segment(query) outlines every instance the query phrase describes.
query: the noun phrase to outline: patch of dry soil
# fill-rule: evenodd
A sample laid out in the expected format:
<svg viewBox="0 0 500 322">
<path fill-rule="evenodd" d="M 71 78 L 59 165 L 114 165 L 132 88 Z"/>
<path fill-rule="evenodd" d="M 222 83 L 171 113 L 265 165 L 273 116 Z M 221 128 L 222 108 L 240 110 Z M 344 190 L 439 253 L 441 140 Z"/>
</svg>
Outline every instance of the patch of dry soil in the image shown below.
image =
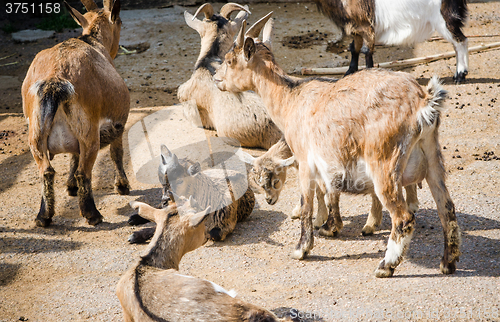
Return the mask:
<svg viewBox="0 0 500 322">
<path fill-rule="evenodd" d="M 266 205 L 263 195 L 257 195 L 258 205 L 248 220 L 238 225 L 235 231 L 225 242 L 208 244 L 186 256 L 181 264 L 181 272 L 210 280 L 228 289 L 235 289 L 241 298 L 274 311 L 281 316 L 286 314 L 309 321 L 403 320 L 446 321 L 466 320 L 475 321 L 498 320 L 500 305 L 500 199 L 498 191 L 500 178 L 500 140 L 499 121 L 500 65 L 498 49 L 470 55 L 470 68 L 467 82 L 458 86 L 451 83 L 456 64 L 453 58 L 405 69 L 425 85 L 433 74 L 440 75 L 449 94 L 448 107 L 442 118 L 441 139 L 448 172 L 448 184 L 463 232 L 462 256 L 455 275 L 443 276 L 438 272 L 443 238 L 434 202 L 426 185 L 419 192 L 421 207 L 417 214 L 418 226 L 407 258 L 398 268 L 393 279 L 376 279 L 372 273 L 383 256 L 390 229 L 390 219 L 386 212 L 380 230 L 372 237 L 362 237 L 360 233 L 371 204 L 367 197 L 341 196 L 344 229 L 338 238 L 316 237 L 311 256 L 302 262 L 291 259 L 290 254 L 298 240 L 301 224 L 288 218 L 298 199 L 296 175 L 292 170 L 280 200 L 275 206 Z M 0 57 L 13 56 L 0 64 L 18 61 L 16 65 L 0 66 L 0 246 L 0 321 L 122 321 L 121 309 L 114 291 L 119 278 L 144 249 L 145 245 L 128 245 L 127 236 L 136 229 L 125 223 L 132 212 L 128 205 L 130 200 L 141 200 L 156 205 L 160 197 L 160 185 L 147 185 L 136 181 L 128 153 L 125 161 L 132 188 L 131 196 L 119 196 L 113 192 L 113 173 L 108 149 L 101 150 L 94 169 L 93 185 L 97 206 L 105 217 L 105 223 L 90 228 L 79 215 L 77 200 L 66 195 L 64 184 L 70 157 L 63 155 L 55 156 L 57 209 L 53 225 L 48 228 L 35 228 L 34 221 L 40 202 L 40 181 L 27 144 L 27 128 L 21 109 L 20 86 L 30 62 L 38 51 L 53 45 L 74 33 L 68 31 L 54 38 L 30 44 L 14 44 L 5 33 L 0 33 Z M 127 129 L 141 118 L 176 102 L 176 88 L 189 77 L 199 50 L 199 36 L 186 26 L 181 15 L 184 9 L 194 12 L 196 8 L 172 7 L 155 11 L 158 17 L 139 27 L 145 29 L 136 42 L 147 41 L 150 48 L 139 54 L 118 56 L 115 63 L 130 88 L 132 109 Z M 335 46 L 327 43 L 338 40 L 338 30 L 309 3 L 251 4 L 251 23 L 270 10 L 274 10 L 276 19 L 275 49 L 277 62 L 290 72 L 300 67 L 333 66 L 347 63 L 346 40 Z M 465 30 L 466 35 L 500 35 L 500 2 L 470 3 L 470 18 Z M 433 54 L 452 50 L 452 46 L 444 41 L 432 41 L 410 47 L 377 48 L 375 62 Z M 500 37 L 470 37 L 469 46 L 500 41 Z M 126 18 L 139 13 L 124 11 L 124 38 L 132 39 Z M 255 156 L 264 152 L 259 150 L 250 150 Z"/>
</svg>

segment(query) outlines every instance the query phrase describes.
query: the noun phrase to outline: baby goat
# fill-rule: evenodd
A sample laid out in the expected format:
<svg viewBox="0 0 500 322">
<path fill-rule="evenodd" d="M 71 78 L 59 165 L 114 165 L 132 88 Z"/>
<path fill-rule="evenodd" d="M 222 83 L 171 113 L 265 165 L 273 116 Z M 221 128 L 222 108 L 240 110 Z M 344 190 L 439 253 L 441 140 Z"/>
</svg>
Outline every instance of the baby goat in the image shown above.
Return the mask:
<svg viewBox="0 0 500 322">
<path fill-rule="evenodd" d="M 185 116 L 197 125 L 199 113 L 203 127 L 207 129 L 216 130 L 219 137 L 229 137 L 238 140 L 241 146 L 248 147 L 258 147 L 268 149 L 279 140 L 282 134 L 266 113 L 264 105 L 259 96 L 251 92 L 247 92 L 236 94 L 221 91 L 213 84 L 212 77 L 216 69 L 221 63 L 224 56 L 233 44 L 233 40 L 240 27 L 242 22 L 250 13 L 247 8 L 233 3 L 227 3 L 220 9 L 220 14 L 216 14 L 211 4 L 207 3 L 201 6 L 193 16 L 187 12 L 184 13 L 186 23 L 200 34 L 201 40 L 201 47 L 199 56 L 195 65 L 195 70 L 190 79 L 178 88 L 178 100 L 183 103 Z M 230 20 L 231 13 L 237 10 L 241 11 L 234 20 Z M 206 18 L 202 21 L 195 17 L 202 11 Z"/>
<path fill-rule="evenodd" d="M 264 32 L 263 42 L 256 42 L 253 38 L 258 36 L 264 24 L 269 19 L 270 13 L 249 29 L 246 38 L 243 26 L 232 50 L 226 55 L 224 63 L 213 78 L 220 89 L 235 92 L 253 90 L 261 96 L 272 119 L 284 133 L 286 140 L 298 163 L 301 197 L 301 237 L 292 257 L 303 259 L 313 247 L 312 209 L 315 186 L 325 187 L 327 194 L 326 205 L 329 213 L 326 225 L 329 230 L 334 228 L 335 217 L 332 197 L 337 192 L 366 193 L 374 192 L 391 215 L 392 227 L 385 256 L 375 273 L 378 278 L 392 276 L 408 248 L 415 226 L 415 217 L 408 207 L 403 195 L 403 187 L 420 182 L 425 178 L 436 202 L 444 233 L 444 253 L 441 263 L 441 271 L 446 274 L 454 273 L 460 253 L 460 232 L 455 213 L 455 208 L 445 184 L 445 170 L 438 138 L 438 128 L 446 94 L 436 77 L 432 77 L 425 91 L 410 74 L 376 69 L 367 69 L 335 82 L 318 78 L 298 80 L 292 79 L 276 64 L 271 49 L 272 20 L 267 23 Z"/>
<path fill-rule="evenodd" d="M 166 207 L 174 200 L 173 191 L 178 195 L 191 195 L 204 207 L 210 206 L 214 210 L 205 222 L 206 232 L 212 241 L 222 241 L 234 230 L 237 223 L 247 218 L 251 213 L 255 205 L 255 197 L 253 191 L 247 187 L 237 187 L 232 185 L 229 190 L 227 180 L 232 178 L 231 183 L 247 184 L 246 178 L 242 175 L 230 170 L 225 171 L 220 169 L 209 169 L 202 172 L 199 163 L 194 163 L 185 159 L 180 159 L 163 144 L 161 150 L 161 162 L 158 169 L 158 176 L 163 188 L 163 193 L 161 207 Z M 141 243 L 146 241 L 154 235 L 154 228 L 149 227 L 132 234 L 128 240 L 132 243 Z M 132 224 L 145 223 L 134 214 L 128 222 Z M 236 195 L 242 195 L 238 199 Z"/>
<path fill-rule="evenodd" d="M 129 93 L 126 85 L 114 67 L 113 60 L 117 54 L 121 27 L 121 21 L 119 17 L 120 0 L 110 1 L 104 0 L 104 9 L 99 9 L 93 0 L 84 0 L 83 3 L 88 11 L 84 16 L 65 3 L 71 15 L 83 29 L 82 36 L 67 40 L 49 49 L 41 51 L 32 62 L 22 86 L 23 110 L 29 125 L 29 145 L 43 182 L 41 207 L 35 221 L 37 226 L 49 226 L 55 211 L 54 180 L 55 172 L 49 162 L 56 153 L 72 153 L 67 189 L 70 196 L 78 195 L 80 212 L 90 225 L 97 225 L 104 219 L 95 206 L 92 191 L 92 170 L 99 149 L 111 143 L 110 153 L 115 166 L 115 185 L 119 194 L 128 194 L 130 188 L 123 166 L 123 156 L 122 137 L 129 110 Z"/>
<path fill-rule="evenodd" d="M 442 35 L 447 41 L 453 44 L 456 54 L 456 72 L 453 79 L 458 83 L 463 82 L 468 72 L 468 48 L 467 37 L 463 34 L 462 29 L 467 17 L 467 7 L 466 0 L 402 0 L 398 1 L 386 0 L 314 0 L 320 11 L 330 19 L 346 33 L 352 35 L 354 39 L 350 47 L 352 58 L 346 75 L 353 73 L 358 70 L 359 55 L 364 41 L 367 46 L 368 50 L 365 54 L 367 68 L 373 67 L 373 55 L 375 44 L 391 45 L 412 44 L 425 41 L 435 31 Z"/>
<path fill-rule="evenodd" d="M 287 168 L 292 165 L 296 166 L 295 159 L 289 147 L 286 143 L 284 138 L 275 144 L 264 154 L 257 158 L 243 151 L 239 151 L 239 156 L 243 161 L 252 165 L 252 173 L 255 182 L 265 193 L 268 204 L 272 205 L 276 203 L 286 180 Z M 328 217 L 328 212 L 325 203 L 325 195 L 320 187 L 316 186 L 316 194 L 318 205 L 317 214 L 313 222 L 314 229 L 319 229 L 319 234 L 325 236 L 333 236 L 338 234 L 343 227 L 343 225 L 340 215 L 339 203 L 340 193 L 334 194 L 333 203 L 334 213 L 339 214 L 335 222 L 336 228 L 332 231 L 328 231 L 325 227 L 321 227 L 326 221 Z M 362 230 L 362 235 L 367 236 L 373 234 L 382 221 L 382 205 L 374 192 L 371 192 L 372 206 L 365 225 Z M 406 199 L 410 211 L 414 212 L 418 211 L 418 200 L 417 196 L 416 185 L 410 185 L 405 187 L 406 193 Z M 300 218 L 300 211 L 301 207 L 300 204 L 294 208 L 290 217 L 293 219 Z"/>
<path fill-rule="evenodd" d="M 197 212 L 192 198 L 185 202 L 178 201 L 180 205 L 171 204 L 163 209 L 156 209 L 139 202 L 132 202 L 131 206 L 139 210 L 140 215 L 157 223 L 154 236 L 145 253 L 121 278 L 117 286 L 117 295 L 123 310 L 125 322 L 142 321 L 168 321 L 172 322 L 193 321 L 211 321 L 215 322 L 240 321 L 250 322 L 263 321 L 279 321 L 277 317 L 269 311 L 236 298 L 234 292 L 227 292 L 221 287 L 209 281 L 179 274 L 178 270 L 180 261 L 183 255 L 203 245 L 207 240 L 203 223 L 209 216 L 210 207 L 201 212 Z"/>
</svg>

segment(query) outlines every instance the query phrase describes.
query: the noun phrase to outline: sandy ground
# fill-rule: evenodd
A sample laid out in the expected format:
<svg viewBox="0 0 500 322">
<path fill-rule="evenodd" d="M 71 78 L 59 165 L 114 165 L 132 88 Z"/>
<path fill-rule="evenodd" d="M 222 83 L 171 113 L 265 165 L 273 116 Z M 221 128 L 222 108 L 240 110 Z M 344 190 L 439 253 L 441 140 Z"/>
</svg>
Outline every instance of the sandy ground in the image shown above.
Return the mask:
<svg viewBox="0 0 500 322">
<path fill-rule="evenodd" d="M 315 237 L 315 246 L 307 260 L 297 261 L 289 257 L 300 235 L 300 223 L 287 218 L 298 200 L 296 173 L 292 170 L 278 204 L 271 206 L 266 204 L 263 195 L 257 195 L 257 207 L 247 221 L 241 223 L 225 242 L 209 244 L 185 256 L 179 269 L 182 273 L 208 279 L 228 289 L 234 289 L 242 299 L 272 310 L 281 316 L 288 315 L 304 321 L 403 321 L 408 320 L 437 321 L 497 321 L 500 315 L 500 199 L 498 191 L 500 180 L 500 140 L 499 123 L 500 63 L 498 49 L 470 55 L 469 78 L 465 84 L 454 85 L 451 78 L 455 69 L 455 58 L 406 69 L 424 85 L 434 73 L 441 77 L 449 93 L 448 108 L 442 117 L 441 140 L 448 173 L 448 185 L 463 232 L 462 256 L 455 275 L 443 276 L 439 271 L 443 237 L 434 202 L 426 185 L 419 192 L 421 208 L 417 214 L 417 228 L 407 257 L 391 279 L 376 279 L 373 272 L 384 253 L 390 229 L 390 219 L 385 211 L 381 229 L 372 237 L 361 237 L 361 229 L 366 219 L 370 204 L 368 197 L 343 196 L 340 201 L 345 227 L 338 238 Z M 30 62 L 37 52 L 75 34 L 69 31 L 47 40 L 29 44 L 14 44 L 6 34 L 0 34 L 0 57 L 13 56 L 0 63 L 19 62 L 14 65 L 0 66 L 0 265 L 0 321 L 121 321 L 121 309 L 114 291 L 119 278 L 139 255 L 146 245 L 128 245 L 127 236 L 137 228 L 128 226 L 126 221 L 132 213 L 128 201 L 140 199 L 156 206 L 161 195 L 159 184 L 144 184 L 136 180 L 127 149 L 125 158 L 127 171 L 132 187 L 131 196 L 119 196 L 112 191 L 113 173 L 108 149 L 102 150 L 94 168 L 93 186 L 96 203 L 106 222 L 92 228 L 79 215 L 77 200 L 66 195 L 64 184 L 68 170 L 69 156 L 55 156 L 57 209 L 53 225 L 46 229 L 35 227 L 34 221 L 40 202 L 40 184 L 35 165 L 27 145 L 27 128 L 21 109 L 20 86 Z M 119 55 L 114 62 L 129 86 L 132 106 L 127 129 L 144 117 L 176 102 L 176 88 L 189 78 L 199 50 L 199 36 L 183 22 L 183 10 L 194 12 L 196 7 L 175 7 L 158 10 L 123 11 L 122 43 L 130 48 L 141 43 L 146 52 L 130 55 Z M 273 9 L 276 19 L 275 50 L 277 62 L 290 72 L 300 67 L 338 66 L 346 63 L 345 41 L 333 45 L 340 37 L 338 30 L 309 3 L 251 5 L 250 23 Z M 500 2 L 470 3 L 470 18 L 464 32 L 468 35 L 500 35 Z M 376 48 L 375 62 L 435 54 L 452 50 L 451 44 L 438 40 L 411 47 Z M 498 37 L 470 37 L 469 46 L 500 41 Z M 298 36 L 311 35 L 314 42 L 294 44 Z M 255 156 L 264 152 L 259 150 L 249 150 Z"/>
</svg>

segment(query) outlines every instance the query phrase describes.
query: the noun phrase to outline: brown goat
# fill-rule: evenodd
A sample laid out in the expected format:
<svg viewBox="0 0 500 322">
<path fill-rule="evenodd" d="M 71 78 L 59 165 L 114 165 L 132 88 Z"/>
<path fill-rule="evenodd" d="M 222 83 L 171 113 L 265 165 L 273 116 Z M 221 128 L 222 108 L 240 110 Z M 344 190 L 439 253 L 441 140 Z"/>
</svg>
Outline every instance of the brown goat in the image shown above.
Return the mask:
<svg viewBox="0 0 500 322">
<path fill-rule="evenodd" d="M 264 154 L 256 158 L 241 150 L 238 154 L 241 160 L 252 165 L 251 173 L 257 186 L 264 191 L 267 203 L 273 205 L 277 202 L 287 177 L 287 168 L 292 165 L 297 167 L 293 154 L 285 140 L 281 139 Z M 319 229 L 319 235 L 331 237 L 337 235 L 343 227 L 343 224 L 340 216 L 339 201 L 340 193 L 336 193 L 332 199 L 334 212 L 339 214 L 336 218 L 335 223 L 336 228 L 332 231 L 328 230 L 328 226 L 322 227 L 326 222 L 328 217 L 328 212 L 325 203 L 325 195 L 318 185 L 315 192 L 318 204 L 317 214 L 313 222 L 314 229 Z M 372 235 L 380 225 L 382 220 L 382 205 L 374 192 L 371 192 L 372 202 L 371 209 L 366 222 L 362 230 L 362 236 Z M 414 212 L 418 211 L 418 202 L 416 185 L 410 185 L 405 187 L 406 193 L 406 200 L 410 211 Z M 293 210 L 290 218 L 295 219 L 300 218 L 301 207 L 299 203 Z"/>
<path fill-rule="evenodd" d="M 29 145 L 43 182 L 41 207 L 35 221 L 37 226 L 48 227 L 55 212 L 54 179 L 55 172 L 50 163 L 55 154 L 64 153 L 71 153 L 72 157 L 67 187 L 70 196 L 78 195 L 80 212 L 90 225 L 97 225 L 104 219 L 96 207 L 92 192 L 92 170 L 99 149 L 111 143 L 111 157 L 115 166 L 115 186 L 119 194 L 128 194 L 130 188 L 123 166 L 123 154 L 122 137 L 129 110 L 129 93 L 126 85 L 114 67 L 113 60 L 117 54 L 121 27 L 121 21 L 119 17 L 120 0 L 110 1 L 104 0 L 104 9 L 99 9 L 93 0 L 86 0 L 82 1 L 88 11 L 84 16 L 66 3 L 68 10 L 77 23 L 83 27 L 82 36 L 70 39 L 37 54 L 28 71 L 22 86 L 23 110 L 29 125 Z"/>
<path fill-rule="evenodd" d="M 373 191 L 392 216 L 392 228 L 385 256 L 375 272 L 377 277 L 391 277 L 407 251 L 415 226 L 415 217 L 404 200 L 403 187 L 426 179 L 436 203 L 444 234 L 444 253 L 441 263 L 441 273 L 449 274 L 454 272 L 460 253 L 459 249 L 461 240 L 454 205 L 449 195 L 445 182 L 445 170 L 438 138 L 438 130 L 446 92 L 441 86 L 437 77 L 433 77 L 424 91 L 410 74 L 376 69 L 367 69 L 344 78 L 336 82 L 321 78 L 297 80 L 291 79 L 276 63 L 270 48 L 272 29 L 272 19 L 265 25 L 263 42 L 254 41 L 270 14 L 251 27 L 246 38 L 243 27 L 234 46 L 213 78 L 220 89 L 234 92 L 254 90 L 261 96 L 272 119 L 284 133 L 286 139 L 299 165 L 301 200 L 301 237 L 292 257 L 303 259 L 313 248 L 312 215 L 315 186 L 325 187 L 327 195 L 326 203 L 329 213 L 326 225 L 329 231 L 335 229 L 335 215 L 332 198 L 336 192 L 345 192 L 362 194 Z"/>
<path fill-rule="evenodd" d="M 163 209 L 156 209 L 140 202 L 132 202 L 131 206 L 139 210 L 139 215 L 156 222 L 156 228 L 154 236 L 145 253 L 122 277 L 117 286 L 117 295 L 123 309 L 125 322 L 140 321 L 168 321 L 172 322 L 193 321 L 232 322 L 265 322 L 280 321 L 273 313 L 267 310 L 245 302 L 235 297 L 234 292 L 227 292 L 221 287 L 209 281 L 179 274 L 178 270 L 180 261 L 183 255 L 203 245 L 207 240 L 203 223 L 209 215 L 210 207 L 197 213 L 195 209 L 198 205 L 191 198 L 178 207 L 174 203 Z"/>
<path fill-rule="evenodd" d="M 189 80 L 179 86 L 178 93 L 178 99 L 182 103 L 185 116 L 196 124 L 201 120 L 202 126 L 207 129 L 216 130 L 219 137 L 228 137 L 236 139 L 242 147 L 259 147 L 267 149 L 279 140 L 282 134 L 267 114 L 263 103 L 259 96 L 252 92 L 245 92 L 237 95 L 219 90 L 212 81 L 212 77 L 224 56 L 232 46 L 234 38 L 240 27 L 243 20 L 247 17 L 249 12 L 247 8 L 233 3 L 227 3 L 221 9 L 219 14 L 215 13 L 211 3 L 206 3 L 197 10 L 194 16 L 185 11 L 184 15 L 186 24 L 198 32 L 201 38 L 201 44 L 200 53 L 195 65 L 195 70 Z M 240 11 L 234 19 L 230 19 L 230 14 L 235 11 Z M 200 13 L 204 13 L 205 19 L 201 20 L 195 17 Z"/>
</svg>

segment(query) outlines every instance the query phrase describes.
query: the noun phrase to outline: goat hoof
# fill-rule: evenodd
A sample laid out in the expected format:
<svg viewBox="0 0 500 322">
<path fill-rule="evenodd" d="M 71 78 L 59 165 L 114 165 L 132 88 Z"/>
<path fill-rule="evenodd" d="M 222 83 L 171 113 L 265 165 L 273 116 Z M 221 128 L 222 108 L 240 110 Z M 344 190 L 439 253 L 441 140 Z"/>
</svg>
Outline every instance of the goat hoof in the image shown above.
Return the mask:
<svg viewBox="0 0 500 322">
<path fill-rule="evenodd" d="M 442 273 L 447 275 L 449 274 L 453 274 L 456 270 L 456 265 L 455 261 L 454 261 L 450 263 L 444 261 L 446 260 L 443 259 L 441 260 L 440 269 Z"/>
<path fill-rule="evenodd" d="M 116 185 L 116 189 L 119 195 L 129 195 L 130 193 L 130 186 L 128 185 Z"/>
<path fill-rule="evenodd" d="M 362 235 L 365 236 L 370 236 L 374 234 L 375 230 L 375 228 L 370 226 L 367 226 L 363 227 L 362 231 Z"/>
<path fill-rule="evenodd" d="M 149 222 L 151 222 L 150 221 L 144 218 L 137 214 L 134 214 L 130 216 L 127 222 L 128 222 L 129 225 L 134 226 L 145 224 Z"/>
<path fill-rule="evenodd" d="M 87 219 L 87 223 L 92 226 L 95 226 L 103 222 L 103 216 L 101 215 L 97 216 L 95 216 L 88 218 Z"/>
<path fill-rule="evenodd" d="M 76 186 L 68 186 L 67 189 L 68 195 L 71 196 L 77 196 L 78 192 L 78 187 Z"/>
<path fill-rule="evenodd" d="M 392 277 L 394 273 L 395 269 L 395 268 L 388 266 L 390 267 L 386 267 L 385 262 L 385 260 L 382 260 L 379 265 L 379 266 L 375 271 L 375 276 L 378 278 L 383 278 Z"/>
<path fill-rule="evenodd" d="M 301 249 L 297 249 L 293 251 L 291 256 L 293 259 L 302 260 L 306 258 L 307 256 L 307 252 Z"/>
<path fill-rule="evenodd" d="M 453 78 L 456 84 L 464 83 L 465 81 L 466 75 L 469 73 L 466 71 L 462 72 L 460 72 L 455 74 Z"/>
<path fill-rule="evenodd" d="M 140 234 L 133 233 L 129 236 L 128 241 L 131 244 L 143 244 L 147 242 L 147 240 L 143 238 L 142 237 Z"/>
<path fill-rule="evenodd" d="M 35 220 L 35 222 L 36 226 L 41 227 L 46 227 L 50 226 L 51 222 L 52 222 L 52 218 L 43 218 L 37 217 Z"/>
<path fill-rule="evenodd" d="M 326 229 L 322 226 L 321 228 L 320 226 L 319 232 L 318 230 L 319 235 L 326 237 L 337 237 L 339 233 L 339 231 L 337 230 L 330 230 Z"/>
</svg>

